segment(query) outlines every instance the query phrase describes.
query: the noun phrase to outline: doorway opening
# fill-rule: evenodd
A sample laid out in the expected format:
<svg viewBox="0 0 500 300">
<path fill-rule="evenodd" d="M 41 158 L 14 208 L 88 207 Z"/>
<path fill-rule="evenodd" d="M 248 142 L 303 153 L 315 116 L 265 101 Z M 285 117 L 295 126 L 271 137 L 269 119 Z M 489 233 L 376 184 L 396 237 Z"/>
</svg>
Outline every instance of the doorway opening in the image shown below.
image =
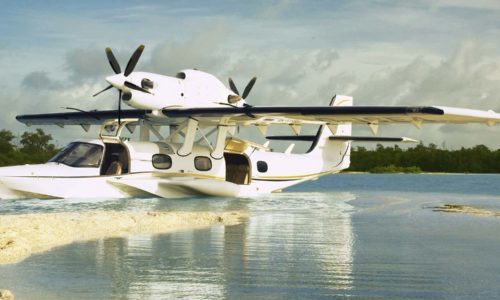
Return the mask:
<svg viewBox="0 0 500 300">
<path fill-rule="evenodd" d="M 224 153 L 224 157 L 226 165 L 226 181 L 231 182 L 237 184 L 246 184 L 246 185 L 250 184 L 251 178 L 251 171 L 250 164 L 248 159 L 245 155 L 241 154 L 228 153 Z"/>
<path fill-rule="evenodd" d="M 105 143 L 105 150 L 103 162 L 101 168 L 100 175 L 118 175 L 125 174 L 129 173 L 129 160 L 130 162 L 129 154 L 126 148 L 121 144 Z"/>
</svg>

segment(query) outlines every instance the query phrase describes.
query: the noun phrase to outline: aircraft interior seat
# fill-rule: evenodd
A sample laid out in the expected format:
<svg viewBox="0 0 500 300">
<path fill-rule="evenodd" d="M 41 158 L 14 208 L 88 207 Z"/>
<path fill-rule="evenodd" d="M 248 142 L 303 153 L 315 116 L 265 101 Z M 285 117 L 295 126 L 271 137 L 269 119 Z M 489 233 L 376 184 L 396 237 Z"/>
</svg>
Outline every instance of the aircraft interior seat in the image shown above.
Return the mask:
<svg viewBox="0 0 500 300">
<path fill-rule="evenodd" d="M 115 161 L 111 163 L 106 172 L 106 175 L 121 175 L 122 173 L 122 166 L 120 162 L 116 161 Z"/>
</svg>

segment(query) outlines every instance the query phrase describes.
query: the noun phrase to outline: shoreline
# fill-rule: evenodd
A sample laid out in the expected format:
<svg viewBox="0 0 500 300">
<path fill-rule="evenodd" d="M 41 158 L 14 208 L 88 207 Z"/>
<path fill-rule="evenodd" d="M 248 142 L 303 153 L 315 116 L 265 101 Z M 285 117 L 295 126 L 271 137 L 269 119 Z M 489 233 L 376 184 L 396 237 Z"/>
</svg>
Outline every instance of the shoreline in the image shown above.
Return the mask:
<svg viewBox="0 0 500 300">
<path fill-rule="evenodd" d="M 493 210 L 480 207 L 471 205 L 457 204 L 442 204 L 444 205 L 434 207 L 432 208 L 434 212 L 456 213 L 463 214 L 480 216 L 493 217 L 500 217 L 500 210 Z"/>
<path fill-rule="evenodd" d="M 377 173 L 366 171 L 347 171 L 345 172 L 343 171 L 337 174 L 371 174 L 375 175 L 382 174 L 398 174 L 419 175 L 455 175 L 459 176 L 474 175 L 500 175 L 500 173 L 462 173 L 442 172 L 421 172 L 415 173 L 395 172 L 383 172 Z"/>
<path fill-rule="evenodd" d="M 0 215 L 0 265 L 16 263 L 25 259 L 34 254 L 45 252 L 53 248 L 66 245 L 78 241 L 98 240 L 103 238 L 122 237 L 137 234 L 157 234 L 166 233 L 178 230 L 203 228 L 218 224 L 225 225 L 235 225 L 240 223 L 247 217 L 246 213 L 239 211 L 215 212 L 155 211 L 126 212 L 110 211 L 91 211 L 89 212 L 38 213 L 15 215 Z"/>
</svg>

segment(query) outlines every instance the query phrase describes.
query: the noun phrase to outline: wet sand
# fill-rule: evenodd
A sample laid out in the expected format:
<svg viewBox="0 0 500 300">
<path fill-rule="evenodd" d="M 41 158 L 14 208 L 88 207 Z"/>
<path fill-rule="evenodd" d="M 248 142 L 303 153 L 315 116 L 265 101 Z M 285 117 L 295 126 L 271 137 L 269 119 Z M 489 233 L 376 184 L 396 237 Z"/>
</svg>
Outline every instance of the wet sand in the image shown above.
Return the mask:
<svg viewBox="0 0 500 300">
<path fill-rule="evenodd" d="M 11 291 L 3 289 L 0 289 L 0 300 L 14 300 L 15 298 Z"/>
<path fill-rule="evenodd" d="M 447 204 L 443 204 L 445 205 L 438 206 L 433 208 L 433 210 L 439 212 L 458 213 L 474 215 L 485 216 L 491 216 L 496 217 L 500 216 L 500 211 L 498 210 L 491 210 L 479 207 L 469 206 L 469 205 Z"/>
<path fill-rule="evenodd" d="M 223 212 L 131 212 L 106 211 L 94 211 L 90 212 L 48 213 L 40 214 L 0 215 L 0 264 L 6 264 L 18 262 L 33 254 L 43 252 L 55 247 L 65 245 L 77 241 L 92 240 L 111 237 L 117 237 L 143 233 L 159 234 L 177 230 L 207 227 L 214 224 L 231 225 L 240 223 L 246 217 L 245 213 L 237 211 Z"/>
</svg>

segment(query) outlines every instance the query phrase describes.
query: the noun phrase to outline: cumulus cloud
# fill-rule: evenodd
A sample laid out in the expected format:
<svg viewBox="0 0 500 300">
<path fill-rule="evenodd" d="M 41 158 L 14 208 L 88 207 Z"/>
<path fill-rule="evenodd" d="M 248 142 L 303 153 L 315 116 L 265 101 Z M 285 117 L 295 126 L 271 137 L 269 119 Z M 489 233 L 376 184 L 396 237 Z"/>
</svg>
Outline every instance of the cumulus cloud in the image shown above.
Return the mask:
<svg viewBox="0 0 500 300">
<path fill-rule="evenodd" d="M 22 81 L 22 86 L 27 88 L 41 90 L 45 90 L 51 88 L 53 84 L 52 80 L 48 77 L 47 73 L 43 71 L 35 71 L 26 75 Z"/>
<path fill-rule="evenodd" d="M 377 103 L 404 105 L 447 105 L 462 106 L 472 108 L 489 108 L 493 109 L 500 108 L 500 104 L 496 99 L 500 92 L 500 87 L 497 83 L 500 78 L 498 74 L 499 69 L 493 58 L 487 58 L 482 54 L 480 45 L 473 41 L 466 41 L 459 46 L 453 55 L 436 65 L 428 62 L 423 58 L 417 58 L 406 65 L 376 73 L 359 87 L 354 93 L 357 98 L 365 99 L 372 104 Z"/>
<path fill-rule="evenodd" d="M 193 35 L 189 38 L 179 41 L 166 41 L 153 48 L 149 63 L 144 64 L 148 71 L 163 74 L 173 74 L 182 69 L 197 68 L 203 70 L 221 70 L 227 63 L 227 56 L 219 50 L 226 48 L 223 46 L 230 37 L 230 24 L 223 19 L 217 20 L 216 18 L 213 25 L 198 33 Z"/>
<path fill-rule="evenodd" d="M 273 1 L 264 1 L 264 4 L 258 12 L 258 16 L 261 18 L 268 19 L 274 19 L 280 16 L 292 7 L 298 4 L 300 2 L 296 0 L 275 0 Z"/>
<path fill-rule="evenodd" d="M 429 5 L 433 5 L 437 7 L 441 7 L 462 8 L 469 8 L 486 10 L 489 9 L 500 9 L 500 3 L 495 0 L 478 0 L 474 1 L 462 0 L 435 0 L 429 1 L 427 0 L 423 2 L 428 2 Z"/>
<path fill-rule="evenodd" d="M 108 62 L 103 48 L 96 46 L 88 46 L 90 47 L 73 49 L 67 52 L 65 59 L 66 59 L 65 63 L 66 69 L 69 73 L 70 79 L 79 82 L 83 80 L 93 80 L 97 78 L 101 79 L 112 72 Z"/>
<path fill-rule="evenodd" d="M 409 63 L 393 69 L 389 69 L 378 72 L 360 84 L 353 94 L 358 104 L 383 105 L 433 105 L 452 106 L 484 110 L 493 109 L 500 112 L 500 104 L 498 100 L 500 93 L 500 87 L 497 83 L 500 79 L 498 66 L 495 62 L 495 58 L 484 55 L 480 44 L 474 41 L 466 41 L 461 43 L 454 53 L 449 57 L 437 64 L 433 64 L 420 57 L 413 60 Z M 498 134 L 498 128 L 486 128 L 486 126 L 458 125 L 425 125 L 423 129 L 419 131 L 411 127 L 396 125 L 394 126 L 384 126 L 383 132 L 391 134 L 406 134 L 414 136 L 427 142 L 433 142 L 439 145 L 445 142 L 450 147 L 470 146 L 482 143 L 498 148 L 499 144 L 493 136 Z"/>
<path fill-rule="evenodd" d="M 459 46 L 453 54 L 437 63 L 422 56 L 416 57 L 396 67 L 378 66 L 366 76 L 367 71 L 350 67 L 346 62 L 356 59 L 349 51 L 331 48 L 291 49 L 240 48 L 226 44 L 231 34 L 225 22 L 221 22 L 185 40 L 166 42 L 147 48 L 137 69 L 170 75 L 181 69 L 195 67 L 214 74 L 227 85 L 227 77 L 232 76 L 241 92 L 250 78 L 257 74 L 258 80 L 247 101 L 254 105 L 326 105 L 334 94 L 354 95 L 357 105 L 443 105 L 485 109 L 498 109 L 500 105 L 496 99 L 500 92 L 498 81 L 500 71 L 493 58 L 484 54 L 480 42 L 466 41 Z M 116 107 L 116 93 L 109 91 L 96 98 L 91 98 L 92 94 L 104 87 L 104 77 L 112 72 L 103 50 L 93 46 L 71 49 L 64 58 L 68 80 L 61 84 L 59 80 L 52 79 L 47 72 L 35 71 L 26 75 L 22 82 L 23 89 L 14 97 L 17 113 L 34 113 L 60 111 L 60 107 L 77 107 L 83 109 L 111 109 Z M 381 127 L 381 135 L 407 135 L 440 144 L 444 140 L 450 140 L 447 144 L 454 147 L 463 144 L 462 135 L 470 130 L 474 131 L 477 127 L 455 126 L 430 126 L 418 132 L 411 126 L 394 125 Z M 123 68 L 133 50 L 125 51 L 117 49 L 115 53 Z M 482 143 L 497 144 L 483 128 L 480 136 L 492 140 L 477 139 L 471 144 Z M 367 129 L 361 125 L 358 132 L 369 134 Z"/>
</svg>

